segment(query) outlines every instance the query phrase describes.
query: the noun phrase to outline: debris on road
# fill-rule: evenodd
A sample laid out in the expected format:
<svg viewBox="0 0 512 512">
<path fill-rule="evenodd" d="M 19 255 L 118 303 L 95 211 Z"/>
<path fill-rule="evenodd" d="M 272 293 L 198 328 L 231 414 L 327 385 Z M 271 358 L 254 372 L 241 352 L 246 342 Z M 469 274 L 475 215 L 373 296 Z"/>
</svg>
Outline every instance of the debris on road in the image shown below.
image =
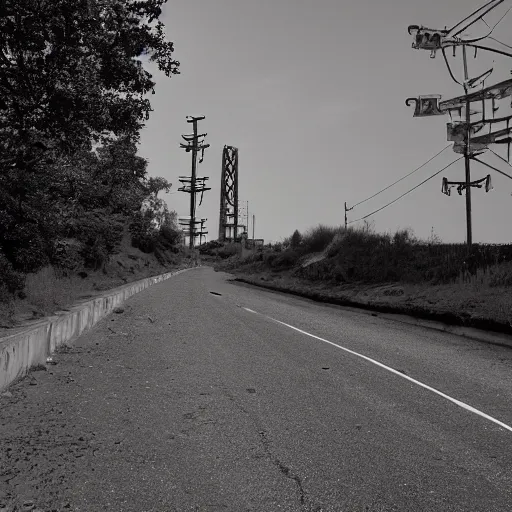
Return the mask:
<svg viewBox="0 0 512 512">
<path fill-rule="evenodd" d="M 121 332 L 117 332 L 111 328 L 109 327 L 107 327 L 109 331 L 116 335 L 126 336 L 129 334 Z"/>
</svg>

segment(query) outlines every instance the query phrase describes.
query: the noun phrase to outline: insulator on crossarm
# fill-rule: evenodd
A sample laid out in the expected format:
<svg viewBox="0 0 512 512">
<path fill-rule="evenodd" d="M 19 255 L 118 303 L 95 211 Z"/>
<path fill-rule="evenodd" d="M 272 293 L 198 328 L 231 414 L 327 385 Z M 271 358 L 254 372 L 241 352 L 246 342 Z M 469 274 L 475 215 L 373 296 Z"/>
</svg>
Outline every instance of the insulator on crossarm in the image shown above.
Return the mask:
<svg viewBox="0 0 512 512">
<path fill-rule="evenodd" d="M 493 188 L 491 180 L 491 176 L 489 173 L 486 178 L 485 187 L 486 193 L 492 190 L 493 190 Z"/>
</svg>

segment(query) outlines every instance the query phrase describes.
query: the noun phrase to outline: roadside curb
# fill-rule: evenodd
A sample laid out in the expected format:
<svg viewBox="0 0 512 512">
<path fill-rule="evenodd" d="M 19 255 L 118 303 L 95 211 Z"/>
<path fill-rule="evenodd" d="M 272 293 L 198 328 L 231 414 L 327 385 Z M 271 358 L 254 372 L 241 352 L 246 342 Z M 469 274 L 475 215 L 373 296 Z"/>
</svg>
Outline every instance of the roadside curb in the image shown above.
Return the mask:
<svg viewBox="0 0 512 512">
<path fill-rule="evenodd" d="M 417 308 L 412 311 L 387 305 L 361 303 L 348 299 L 329 297 L 317 293 L 292 290 L 272 284 L 255 282 L 249 279 L 236 277 L 231 281 L 243 283 L 273 291 L 308 299 L 317 302 L 339 306 L 363 314 L 370 314 L 389 320 L 445 332 L 483 342 L 512 348 L 512 328 L 508 325 L 484 319 L 462 319 L 453 314 L 438 313 Z M 484 325 L 488 330 L 471 324 Z"/>
<path fill-rule="evenodd" d="M 25 375 L 32 366 L 45 365 L 47 357 L 63 344 L 71 342 L 89 330 L 128 298 L 155 284 L 162 282 L 171 277 L 201 266 L 186 268 L 147 278 L 112 289 L 99 296 L 71 307 L 69 312 L 58 314 L 48 317 L 20 332 L 0 338 L 0 392 L 8 387 L 12 382 Z"/>
</svg>

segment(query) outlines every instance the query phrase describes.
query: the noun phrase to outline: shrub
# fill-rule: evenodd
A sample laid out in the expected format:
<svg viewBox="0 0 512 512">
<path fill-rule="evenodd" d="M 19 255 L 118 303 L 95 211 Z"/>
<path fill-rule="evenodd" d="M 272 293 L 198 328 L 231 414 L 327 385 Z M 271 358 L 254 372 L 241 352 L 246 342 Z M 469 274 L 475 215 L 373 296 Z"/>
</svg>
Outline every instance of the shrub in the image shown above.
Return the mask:
<svg viewBox="0 0 512 512">
<path fill-rule="evenodd" d="M 154 253 L 155 257 L 160 264 L 164 266 L 168 263 L 168 259 L 165 250 L 157 246 L 156 248 L 155 246 Z"/>
<path fill-rule="evenodd" d="M 316 227 L 309 230 L 302 236 L 301 252 L 305 254 L 315 252 L 320 252 L 327 248 L 327 247 L 332 241 L 335 235 L 340 232 L 340 228 L 330 227 L 321 224 Z"/>
<path fill-rule="evenodd" d="M 14 224 L 11 229 L 4 234 L 2 244 L 5 257 L 11 262 L 14 269 L 23 273 L 34 272 L 48 263 L 48 245 L 40 232 L 36 223 L 27 223 Z"/>
<path fill-rule="evenodd" d="M 0 288 L 2 288 L 4 292 L 6 291 L 11 294 L 23 289 L 25 280 L 24 276 L 20 273 L 15 271 L 11 263 L 10 263 L 2 252 L 0 252 Z"/>
<path fill-rule="evenodd" d="M 267 253 L 263 255 L 263 260 L 264 264 L 270 267 L 274 266 L 273 265 L 273 263 L 279 256 L 279 254 L 274 252 L 270 252 L 272 253 Z"/>
<path fill-rule="evenodd" d="M 284 251 L 279 254 L 271 255 L 275 257 L 272 259 L 270 265 L 272 268 L 279 269 L 290 268 L 294 266 L 297 262 L 299 260 L 300 256 L 299 252 L 290 248 Z"/>
<path fill-rule="evenodd" d="M 494 287 L 504 286 L 505 287 L 512 286 L 512 263 L 508 262 L 504 263 L 490 267 L 489 272 L 489 286 Z"/>
<path fill-rule="evenodd" d="M 174 228 L 167 225 L 163 225 L 160 230 L 161 239 L 162 238 L 172 246 L 180 245 L 183 239 L 182 231 Z"/>
<path fill-rule="evenodd" d="M 139 249 L 143 252 L 148 253 L 152 253 L 155 249 L 158 232 L 153 225 L 151 211 L 149 210 L 145 212 L 136 212 L 129 226 L 131 237 L 132 246 Z"/>
<path fill-rule="evenodd" d="M 235 244 L 227 244 L 216 252 L 218 253 L 217 254 L 220 258 L 225 259 L 238 254 L 239 250 L 237 245 Z"/>
<path fill-rule="evenodd" d="M 120 215 L 112 215 L 104 210 L 92 210 L 94 211 L 85 212 L 77 228 L 76 238 L 82 243 L 81 255 L 87 268 L 98 269 L 106 263 L 110 255 L 114 253 L 122 240 L 124 227 L 124 217 Z"/>
<path fill-rule="evenodd" d="M 64 271 L 75 271 L 81 268 L 84 263 L 82 256 L 82 252 L 84 248 L 82 243 L 75 239 L 58 239 L 54 241 L 51 259 L 52 264 L 58 267 Z"/>
<path fill-rule="evenodd" d="M 24 291 L 29 302 L 47 314 L 54 312 L 56 308 L 72 304 L 78 297 L 82 293 L 87 290 L 87 284 L 78 276 L 67 277 L 51 266 L 46 266 L 35 273 L 27 274 Z"/>
<path fill-rule="evenodd" d="M 298 230 L 295 230 L 290 239 L 290 245 L 292 249 L 296 249 L 300 246 L 302 242 L 302 238 L 303 238 L 301 234 Z"/>
</svg>

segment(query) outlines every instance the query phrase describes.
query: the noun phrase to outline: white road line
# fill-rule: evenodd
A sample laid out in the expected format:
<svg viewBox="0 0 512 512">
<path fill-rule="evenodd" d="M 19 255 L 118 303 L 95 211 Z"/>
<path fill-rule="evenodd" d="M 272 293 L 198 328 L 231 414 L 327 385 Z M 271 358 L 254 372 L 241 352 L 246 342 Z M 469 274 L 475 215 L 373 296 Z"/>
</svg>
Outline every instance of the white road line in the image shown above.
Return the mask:
<svg viewBox="0 0 512 512">
<path fill-rule="evenodd" d="M 512 427 L 485 413 L 434 388 L 408 376 L 382 363 L 364 355 L 349 349 L 330 341 L 312 334 L 286 323 L 265 315 L 262 315 L 254 311 L 247 308 L 243 308 L 249 312 L 263 316 L 273 321 L 312 338 L 316 339 L 331 345 L 339 349 L 363 359 L 392 373 L 421 387 L 434 393 L 451 402 L 465 410 L 469 411 L 498 425 L 504 429 L 512 432 Z"/>
</svg>

